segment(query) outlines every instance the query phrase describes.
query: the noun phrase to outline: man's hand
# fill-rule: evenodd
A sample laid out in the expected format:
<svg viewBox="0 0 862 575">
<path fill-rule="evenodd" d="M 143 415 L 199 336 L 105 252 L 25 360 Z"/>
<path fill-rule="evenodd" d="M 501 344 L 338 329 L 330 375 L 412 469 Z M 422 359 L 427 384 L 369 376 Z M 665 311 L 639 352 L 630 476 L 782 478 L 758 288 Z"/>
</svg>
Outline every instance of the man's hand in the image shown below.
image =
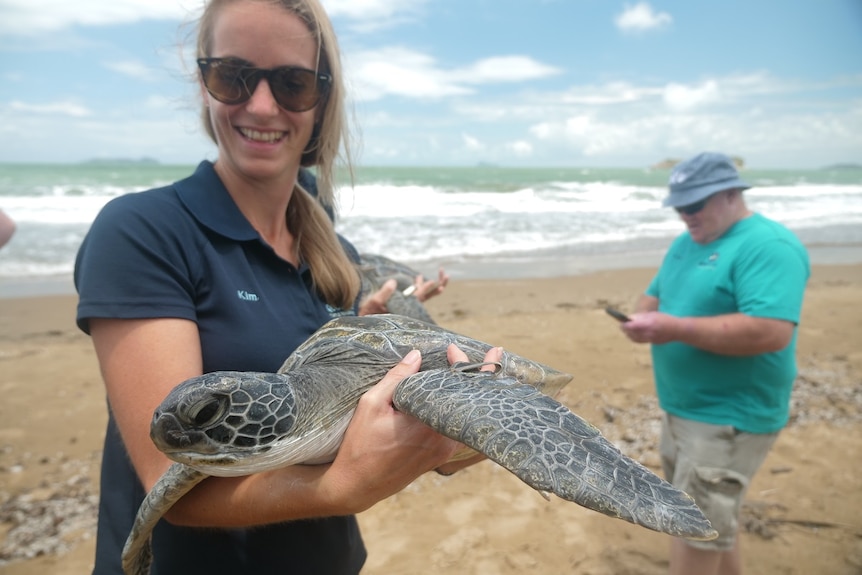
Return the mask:
<svg viewBox="0 0 862 575">
<path fill-rule="evenodd" d="M 389 279 L 383 285 L 380 290 L 372 294 L 360 303 L 358 315 L 362 316 L 376 314 L 385 314 L 389 312 L 387 304 L 389 300 L 397 288 L 397 283 L 395 279 Z"/>
<path fill-rule="evenodd" d="M 418 275 L 415 279 L 414 284 L 415 291 L 413 293 L 420 302 L 424 302 L 431 298 L 441 294 L 445 290 L 450 278 L 445 272 L 443 268 L 439 268 L 438 277 L 436 280 L 425 280 L 422 275 Z"/>
<path fill-rule="evenodd" d="M 673 340 L 676 324 L 680 319 L 660 312 L 650 311 L 649 312 L 632 314 L 629 321 L 620 324 L 620 328 L 629 339 L 637 343 L 663 344 Z"/>
</svg>

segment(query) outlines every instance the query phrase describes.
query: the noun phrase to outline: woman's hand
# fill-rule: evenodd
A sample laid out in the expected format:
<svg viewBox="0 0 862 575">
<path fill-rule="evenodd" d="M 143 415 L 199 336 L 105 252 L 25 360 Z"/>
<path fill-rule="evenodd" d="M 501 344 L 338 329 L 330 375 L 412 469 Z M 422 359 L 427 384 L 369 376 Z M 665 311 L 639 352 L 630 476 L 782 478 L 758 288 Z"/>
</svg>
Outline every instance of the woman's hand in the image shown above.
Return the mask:
<svg viewBox="0 0 862 575">
<path fill-rule="evenodd" d="M 362 396 L 343 440 L 338 454 L 322 480 L 334 508 L 346 513 L 357 513 L 367 509 L 377 502 L 400 491 L 423 473 L 443 466 L 462 445 L 441 435 L 410 415 L 399 412 L 392 406 L 392 398 L 396 387 L 406 377 L 418 372 L 421 364 L 420 351 L 412 350 L 376 385 Z M 455 346 L 450 346 L 448 353 L 450 362 L 467 360 L 467 356 Z M 485 361 L 496 362 L 503 356 L 501 348 L 493 348 L 486 356 Z M 461 467 L 466 466 L 469 462 L 457 462 Z M 493 365 L 483 369 L 493 370 Z"/>
<path fill-rule="evenodd" d="M 392 396 L 397 385 L 406 377 L 419 371 L 422 354 L 414 349 L 406 355 L 399 364 L 392 368 L 382 380 L 362 396 L 338 452 L 327 473 L 325 486 L 335 509 L 342 509 L 346 513 L 357 513 L 367 509 L 377 502 L 401 490 L 420 475 L 444 463 L 457 449 L 458 443 L 440 435 L 413 417 L 396 411 L 392 404 Z"/>
</svg>

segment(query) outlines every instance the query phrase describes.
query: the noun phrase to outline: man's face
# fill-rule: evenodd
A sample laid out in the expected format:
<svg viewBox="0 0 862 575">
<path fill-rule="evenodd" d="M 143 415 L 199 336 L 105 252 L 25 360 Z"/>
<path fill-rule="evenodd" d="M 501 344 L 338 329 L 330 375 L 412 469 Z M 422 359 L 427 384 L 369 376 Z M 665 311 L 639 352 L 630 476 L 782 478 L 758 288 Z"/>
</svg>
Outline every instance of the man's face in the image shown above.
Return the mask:
<svg viewBox="0 0 862 575">
<path fill-rule="evenodd" d="M 738 219 L 731 197 L 737 192 L 733 190 L 726 190 L 712 195 L 705 199 L 701 207 L 701 202 L 676 208 L 681 220 L 685 223 L 692 238 L 697 244 L 709 244 L 723 235 Z"/>
</svg>

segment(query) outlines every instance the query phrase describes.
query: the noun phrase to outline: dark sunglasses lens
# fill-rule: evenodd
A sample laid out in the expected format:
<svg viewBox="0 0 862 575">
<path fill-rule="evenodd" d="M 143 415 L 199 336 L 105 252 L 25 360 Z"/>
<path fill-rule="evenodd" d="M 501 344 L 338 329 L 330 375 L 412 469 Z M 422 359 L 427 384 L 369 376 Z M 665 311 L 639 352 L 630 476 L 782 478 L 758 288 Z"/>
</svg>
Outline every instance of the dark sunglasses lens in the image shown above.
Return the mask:
<svg viewBox="0 0 862 575">
<path fill-rule="evenodd" d="M 317 81 L 317 74 L 309 70 L 290 68 L 280 68 L 273 71 L 270 77 L 270 87 L 276 100 L 280 106 L 290 111 L 299 112 L 311 109 L 318 103 L 321 93 Z"/>
<path fill-rule="evenodd" d="M 687 215 L 693 215 L 701 211 L 705 206 L 709 198 L 700 201 L 693 204 L 688 205 L 675 208 L 677 212 Z"/>
<path fill-rule="evenodd" d="M 204 84 L 211 95 L 220 102 L 231 105 L 240 104 L 249 100 L 256 89 L 261 78 L 267 78 L 273 96 L 278 104 L 289 111 L 300 112 L 308 110 L 316 106 L 329 85 L 324 81 L 318 80 L 318 74 L 310 70 L 291 67 L 276 68 L 269 71 L 251 67 L 243 64 L 226 61 L 211 60 L 201 62 L 200 67 Z"/>
<path fill-rule="evenodd" d="M 202 73 L 204 84 L 212 96 L 221 102 L 227 104 L 238 104 L 248 100 L 256 87 L 257 78 L 253 78 L 249 68 L 224 62 L 213 62 L 202 67 Z"/>
</svg>

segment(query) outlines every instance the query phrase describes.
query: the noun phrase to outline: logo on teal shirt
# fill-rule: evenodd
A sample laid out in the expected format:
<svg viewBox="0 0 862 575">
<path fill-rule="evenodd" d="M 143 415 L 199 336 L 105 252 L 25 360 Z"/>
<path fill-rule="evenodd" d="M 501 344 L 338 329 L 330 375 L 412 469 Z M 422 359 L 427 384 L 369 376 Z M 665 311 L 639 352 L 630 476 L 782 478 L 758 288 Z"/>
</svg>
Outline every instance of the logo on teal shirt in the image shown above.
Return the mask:
<svg viewBox="0 0 862 575">
<path fill-rule="evenodd" d="M 713 252 L 710 256 L 703 260 L 698 263 L 698 267 L 704 267 L 715 268 L 717 264 L 719 257 L 719 252 Z"/>
</svg>

